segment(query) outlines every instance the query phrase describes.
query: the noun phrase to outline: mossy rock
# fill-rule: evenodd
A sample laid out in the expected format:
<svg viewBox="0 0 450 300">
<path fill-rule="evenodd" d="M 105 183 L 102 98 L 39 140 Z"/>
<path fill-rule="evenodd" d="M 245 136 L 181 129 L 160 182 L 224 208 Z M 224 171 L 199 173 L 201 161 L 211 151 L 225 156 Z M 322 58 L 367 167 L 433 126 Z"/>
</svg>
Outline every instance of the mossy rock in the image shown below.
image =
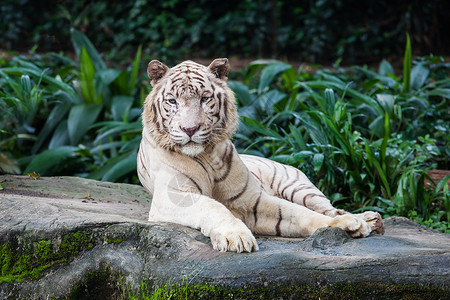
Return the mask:
<svg viewBox="0 0 450 300">
<path fill-rule="evenodd" d="M 444 298 L 449 293 L 450 259 L 450 236 L 429 229 L 402 218 L 385 219 L 386 231 L 385 236 L 373 235 L 363 239 L 351 239 L 338 228 L 321 229 L 308 239 L 271 237 L 257 237 L 260 250 L 254 253 L 224 253 L 213 251 L 209 240 L 196 230 L 173 224 L 157 224 L 146 221 L 151 199 L 141 186 L 107 183 L 72 177 L 42 178 L 37 180 L 19 176 L 0 176 L 0 181 L 4 189 L 0 193 L 0 210 L 2 214 L 0 225 L 0 299 L 42 299 L 53 298 L 94 299 L 99 295 L 117 299 L 147 299 L 154 293 L 174 299 L 188 298 L 219 299 L 302 298 L 318 299 L 358 298 L 365 299 L 415 298 Z"/>
</svg>

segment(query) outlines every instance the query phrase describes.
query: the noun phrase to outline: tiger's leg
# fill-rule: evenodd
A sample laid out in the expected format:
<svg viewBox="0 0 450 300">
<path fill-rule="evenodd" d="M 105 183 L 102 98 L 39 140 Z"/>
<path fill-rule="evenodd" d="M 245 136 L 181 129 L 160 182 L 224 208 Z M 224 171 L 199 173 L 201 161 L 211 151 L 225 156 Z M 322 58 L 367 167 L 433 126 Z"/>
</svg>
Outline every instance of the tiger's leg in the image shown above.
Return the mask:
<svg viewBox="0 0 450 300">
<path fill-rule="evenodd" d="M 352 215 L 340 215 L 333 217 L 327 216 L 311 210 L 303 206 L 298 205 L 270 195 L 258 187 L 255 189 L 249 189 L 254 191 L 253 196 L 251 191 L 245 195 L 246 200 L 250 199 L 253 204 L 246 210 L 239 210 L 240 204 L 238 200 L 234 203 L 228 206 L 235 216 L 243 220 L 252 231 L 257 234 L 273 235 L 291 237 L 304 237 L 309 236 L 315 232 L 319 228 L 331 226 L 337 226 L 348 232 L 353 237 L 366 237 L 370 232 L 370 228 L 368 224 L 362 220 Z"/>
<path fill-rule="evenodd" d="M 318 188 L 314 186 L 304 173 L 295 168 L 272 161 L 267 159 L 254 156 L 241 155 L 241 158 L 264 190 L 270 195 L 284 199 L 288 201 L 308 208 L 319 213 L 332 217 L 349 213 L 343 210 L 334 208 L 324 194 Z M 380 213 L 370 211 L 355 215 L 368 223 L 373 233 L 384 234 L 384 225 Z"/>
<path fill-rule="evenodd" d="M 182 174 L 167 176 L 163 174 L 156 179 L 156 186 L 149 215 L 149 221 L 160 222 L 168 222 L 175 223 L 201 230 L 203 234 L 211 238 L 213 248 L 220 251 L 249 252 L 258 250 L 258 245 L 250 229 L 245 225 L 243 221 L 237 218 L 222 204 L 211 198 L 196 192 L 196 186 L 188 186 L 189 180 L 184 179 Z"/>
</svg>

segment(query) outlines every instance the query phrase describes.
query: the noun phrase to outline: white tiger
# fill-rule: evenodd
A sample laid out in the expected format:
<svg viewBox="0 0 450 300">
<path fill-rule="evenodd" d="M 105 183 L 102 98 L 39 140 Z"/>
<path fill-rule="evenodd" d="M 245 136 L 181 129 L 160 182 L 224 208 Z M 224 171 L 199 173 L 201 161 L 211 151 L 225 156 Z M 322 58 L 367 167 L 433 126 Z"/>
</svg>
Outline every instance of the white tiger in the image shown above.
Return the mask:
<svg viewBox="0 0 450 300">
<path fill-rule="evenodd" d="M 374 212 L 352 215 L 333 207 L 330 202 L 308 179 L 301 171 L 260 157 L 238 154 L 230 138 L 237 128 L 238 120 L 234 94 L 226 83 L 230 66 L 227 59 L 215 59 L 208 67 L 187 60 L 170 69 L 161 62 L 154 60 L 149 63 L 147 71 L 153 87 L 144 104 L 142 138 L 138 155 L 138 173 L 141 183 L 153 197 L 148 221 L 176 223 L 198 229 L 205 235 L 210 237 L 214 249 L 221 251 L 250 252 L 259 249 L 253 234 L 274 235 L 290 237 L 303 237 L 311 235 L 320 227 L 337 226 L 347 231 L 354 237 L 366 237 L 371 232 L 384 233 L 384 226 L 380 215 Z"/>
</svg>

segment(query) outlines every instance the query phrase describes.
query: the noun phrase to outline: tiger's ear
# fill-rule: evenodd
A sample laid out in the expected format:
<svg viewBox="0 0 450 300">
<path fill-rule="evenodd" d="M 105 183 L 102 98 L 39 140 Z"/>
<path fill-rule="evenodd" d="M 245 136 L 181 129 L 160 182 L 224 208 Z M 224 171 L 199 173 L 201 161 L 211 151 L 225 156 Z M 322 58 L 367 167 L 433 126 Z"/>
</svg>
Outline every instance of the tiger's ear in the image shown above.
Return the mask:
<svg viewBox="0 0 450 300">
<path fill-rule="evenodd" d="M 154 87 L 158 82 L 166 73 L 169 69 L 166 65 L 157 60 L 153 60 L 148 64 L 147 73 L 151 81 L 151 85 Z"/>
<path fill-rule="evenodd" d="M 213 61 L 208 67 L 209 71 L 214 74 L 217 78 L 224 80 L 227 80 L 229 71 L 230 69 L 230 65 L 227 58 L 218 58 Z"/>
</svg>

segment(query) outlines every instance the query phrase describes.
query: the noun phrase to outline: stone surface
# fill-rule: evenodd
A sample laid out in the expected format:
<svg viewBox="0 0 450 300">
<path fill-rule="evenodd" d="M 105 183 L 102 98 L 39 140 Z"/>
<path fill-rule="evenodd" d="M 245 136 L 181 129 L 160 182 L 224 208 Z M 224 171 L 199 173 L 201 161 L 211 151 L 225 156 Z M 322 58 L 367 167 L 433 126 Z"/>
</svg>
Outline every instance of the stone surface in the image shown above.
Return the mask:
<svg viewBox="0 0 450 300">
<path fill-rule="evenodd" d="M 42 272 L 37 280 L 27 275 L 22 282 L 0 280 L 0 299 L 16 298 L 41 299 L 65 297 L 92 272 L 107 269 L 132 291 L 138 291 L 142 282 L 181 282 L 187 274 L 190 284 L 206 282 L 231 287 L 243 287 L 247 288 L 277 284 L 305 285 L 317 288 L 342 283 L 364 283 L 424 286 L 437 287 L 444 290 L 450 290 L 450 235 L 439 233 L 414 223 L 404 218 L 390 218 L 385 220 L 386 232 L 384 236 L 372 235 L 363 239 L 352 239 L 343 231 L 337 228 L 323 228 L 307 239 L 257 236 L 260 251 L 253 253 L 238 254 L 216 252 L 212 248 L 208 238 L 204 237 L 199 231 L 173 224 L 157 224 L 146 221 L 151 199 L 141 186 L 108 183 L 72 177 L 58 177 L 34 179 L 18 176 L 0 176 L 0 184 L 4 187 L 0 192 L 0 245 L 6 245 L 19 253 L 25 249 L 35 249 L 40 241 L 46 241 L 52 245 L 53 252 L 59 250 L 69 233 L 81 232 L 89 241 L 89 246 L 76 251 L 62 263 L 56 263 Z"/>
</svg>

